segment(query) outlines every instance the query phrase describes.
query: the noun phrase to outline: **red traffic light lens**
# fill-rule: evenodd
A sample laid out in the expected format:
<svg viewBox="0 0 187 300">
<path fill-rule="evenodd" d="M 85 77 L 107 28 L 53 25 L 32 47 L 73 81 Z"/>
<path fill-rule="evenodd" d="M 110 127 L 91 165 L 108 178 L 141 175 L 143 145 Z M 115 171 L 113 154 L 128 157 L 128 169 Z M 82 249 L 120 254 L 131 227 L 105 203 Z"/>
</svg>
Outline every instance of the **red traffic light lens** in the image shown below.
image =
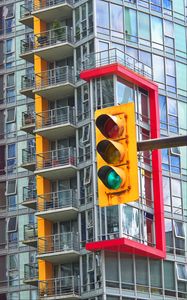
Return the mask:
<svg viewBox="0 0 187 300">
<path fill-rule="evenodd" d="M 117 124 L 111 119 L 107 119 L 107 120 L 104 125 L 104 132 L 106 137 L 115 139 L 116 138 L 118 137 L 119 133 L 119 128 Z"/>
</svg>

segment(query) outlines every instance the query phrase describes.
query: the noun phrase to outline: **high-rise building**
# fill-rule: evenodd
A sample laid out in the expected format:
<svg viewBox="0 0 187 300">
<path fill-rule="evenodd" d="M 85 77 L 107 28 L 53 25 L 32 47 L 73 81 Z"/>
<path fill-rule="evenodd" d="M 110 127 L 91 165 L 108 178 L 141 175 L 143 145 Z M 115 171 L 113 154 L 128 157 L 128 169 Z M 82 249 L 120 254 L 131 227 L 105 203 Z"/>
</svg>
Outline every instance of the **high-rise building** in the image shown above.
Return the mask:
<svg viewBox="0 0 187 300">
<path fill-rule="evenodd" d="M 95 110 L 132 102 L 135 104 L 136 134 L 138 141 L 154 138 L 183 135 L 187 135 L 187 27 L 186 0 L 28 0 L 22 1 L 0 0 L 0 273 L 0 300 L 48 300 L 59 299 L 112 300 L 149 299 L 162 300 L 187 299 L 187 293 L 187 156 L 186 147 L 171 147 L 167 149 L 137 152 L 138 162 L 139 199 L 130 203 L 102 207 L 98 205 L 98 182 L 95 131 Z M 133 188 L 129 183 L 128 189 Z"/>
</svg>

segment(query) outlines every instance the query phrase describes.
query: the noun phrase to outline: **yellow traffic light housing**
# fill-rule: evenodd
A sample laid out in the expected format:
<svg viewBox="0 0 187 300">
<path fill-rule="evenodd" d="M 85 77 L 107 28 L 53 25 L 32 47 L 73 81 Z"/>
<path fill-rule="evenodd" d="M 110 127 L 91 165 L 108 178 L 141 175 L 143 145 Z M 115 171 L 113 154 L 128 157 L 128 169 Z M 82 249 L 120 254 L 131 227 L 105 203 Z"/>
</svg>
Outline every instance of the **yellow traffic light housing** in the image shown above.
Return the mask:
<svg viewBox="0 0 187 300">
<path fill-rule="evenodd" d="M 138 188 L 138 169 L 137 152 L 135 119 L 134 102 L 121 105 L 102 109 L 95 111 L 96 133 L 97 166 L 98 174 L 98 184 L 99 206 L 119 205 L 118 204 L 130 202 L 138 200 L 139 195 Z"/>
</svg>

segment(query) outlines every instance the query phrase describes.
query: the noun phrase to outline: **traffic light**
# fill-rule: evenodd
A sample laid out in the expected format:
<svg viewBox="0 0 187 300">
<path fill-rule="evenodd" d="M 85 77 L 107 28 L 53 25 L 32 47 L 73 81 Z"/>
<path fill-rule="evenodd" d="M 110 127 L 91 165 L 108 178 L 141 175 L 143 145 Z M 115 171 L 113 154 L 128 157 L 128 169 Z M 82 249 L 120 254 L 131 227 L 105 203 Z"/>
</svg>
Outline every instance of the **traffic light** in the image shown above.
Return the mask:
<svg viewBox="0 0 187 300">
<path fill-rule="evenodd" d="M 99 206 L 119 205 L 118 204 L 130 202 L 138 200 L 139 195 L 138 188 L 138 169 L 137 152 L 135 119 L 134 102 L 121 105 L 102 109 L 95 111 L 96 135 L 97 168 L 98 180 L 98 186 Z"/>
</svg>

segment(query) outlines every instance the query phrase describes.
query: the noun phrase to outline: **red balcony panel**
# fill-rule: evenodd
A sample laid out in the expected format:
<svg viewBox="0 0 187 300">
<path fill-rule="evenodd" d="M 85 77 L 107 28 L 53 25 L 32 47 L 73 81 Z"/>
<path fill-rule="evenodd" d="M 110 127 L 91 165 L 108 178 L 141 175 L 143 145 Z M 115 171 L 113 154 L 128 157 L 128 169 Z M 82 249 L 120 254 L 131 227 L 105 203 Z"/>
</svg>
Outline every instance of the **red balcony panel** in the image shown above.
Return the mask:
<svg viewBox="0 0 187 300">
<path fill-rule="evenodd" d="M 100 241 L 88 243 L 86 245 L 86 249 L 90 251 L 107 250 L 132 253 L 143 256 L 163 259 L 166 255 L 166 246 L 165 235 L 164 216 L 163 195 L 162 180 L 161 157 L 161 150 L 152 150 L 152 171 L 153 183 L 154 205 L 155 229 L 155 235 L 156 245 L 152 247 L 142 243 L 125 238 L 121 238 L 110 240 Z M 82 71 L 80 75 L 80 78 L 86 81 L 96 78 L 114 74 L 148 91 L 149 93 L 150 115 L 150 126 L 151 138 L 160 138 L 160 119 L 159 112 L 158 91 L 158 87 L 155 83 L 143 76 L 137 73 L 118 63 L 108 65 L 104 66 Z"/>
</svg>

